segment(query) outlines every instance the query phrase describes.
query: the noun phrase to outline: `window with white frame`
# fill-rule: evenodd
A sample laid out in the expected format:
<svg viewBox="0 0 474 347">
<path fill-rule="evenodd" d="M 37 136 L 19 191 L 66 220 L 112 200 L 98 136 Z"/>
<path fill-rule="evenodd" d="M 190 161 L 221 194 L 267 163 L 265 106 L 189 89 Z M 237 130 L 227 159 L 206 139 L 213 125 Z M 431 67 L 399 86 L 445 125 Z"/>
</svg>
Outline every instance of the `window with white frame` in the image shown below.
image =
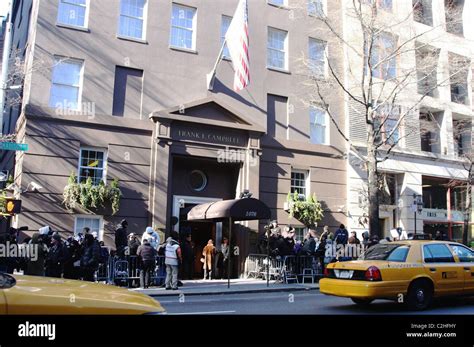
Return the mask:
<svg viewBox="0 0 474 347">
<path fill-rule="evenodd" d="M 86 28 L 88 24 L 87 22 L 88 12 L 88 4 L 89 0 L 59 0 L 58 9 L 57 23 L 66 25 L 79 27 Z"/>
<path fill-rule="evenodd" d="M 88 215 L 86 216 L 76 216 L 75 219 L 74 234 L 76 235 L 83 232 L 83 228 L 89 228 L 89 233 L 97 233 L 99 240 L 103 240 L 103 216 L 92 216 Z"/>
<path fill-rule="evenodd" d="M 287 6 L 287 0 L 267 0 L 267 3 L 273 5 L 281 7 L 283 6 Z"/>
<path fill-rule="evenodd" d="M 376 4 L 376 7 L 386 11 L 391 12 L 393 7 L 392 0 L 363 0 L 363 2 L 372 5 Z"/>
<path fill-rule="evenodd" d="M 307 233 L 307 228 L 303 227 L 294 227 L 295 231 L 295 236 L 297 241 L 301 241 L 303 242 Z"/>
<path fill-rule="evenodd" d="M 287 44 L 288 36 L 288 31 L 281 30 L 274 28 L 270 27 L 268 28 L 267 47 L 267 67 L 279 69 L 284 70 L 288 70 L 287 62 L 288 42 Z"/>
<path fill-rule="evenodd" d="M 326 0 L 308 0 L 308 14 L 312 16 L 321 17 L 319 18 L 325 17 L 326 13 Z"/>
<path fill-rule="evenodd" d="M 390 145 L 395 145 L 399 144 L 401 137 L 402 126 L 399 122 L 402 110 L 401 111 L 401 106 L 397 105 L 389 104 L 384 104 L 376 107 L 374 118 L 374 127 L 377 134 L 376 139 L 376 143 L 382 143 Z"/>
<path fill-rule="evenodd" d="M 223 44 L 225 40 L 225 36 L 231 23 L 232 19 L 232 17 L 223 15 L 222 17 L 221 26 L 221 45 Z M 227 43 L 224 47 L 222 57 L 226 59 L 230 59 L 230 54 L 227 45 Z"/>
<path fill-rule="evenodd" d="M 105 173 L 106 151 L 101 149 L 83 147 L 85 148 L 81 148 L 80 152 L 78 180 L 80 182 L 84 182 L 90 177 L 94 185 L 98 185 L 101 181 L 105 182 Z"/>
<path fill-rule="evenodd" d="M 309 172 L 305 170 L 300 170 L 292 169 L 291 174 L 291 182 L 290 191 L 292 194 L 296 192 L 305 196 L 306 197 L 309 192 L 309 186 L 308 182 L 309 178 Z"/>
<path fill-rule="evenodd" d="M 316 144 L 328 144 L 328 116 L 325 110 L 318 107 L 312 106 L 310 109 L 310 139 L 311 143 Z"/>
<path fill-rule="evenodd" d="M 81 101 L 81 92 L 83 65 L 83 61 L 79 60 L 61 57 L 56 57 L 53 68 L 51 83 L 50 99 L 49 103 L 50 107 L 59 107 L 63 109 L 79 110 Z"/>
<path fill-rule="evenodd" d="M 371 50 L 370 63 L 373 76 L 384 80 L 392 79 L 396 77 L 397 69 L 397 54 L 395 54 L 397 47 L 397 38 L 391 34 L 381 32 L 373 40 Z"/>
<path fill-rule="evenodd" d="M 328 42 L 312 38 L 309 38 L 309 55 L 308 64 L 313 76 L 323 78 L 326 76 L 326 55 L 327 43 Z"/>
<path fill-rule="evenodd" d="M 121 0 L 120 5 L 120 11 L 119 22 L 118 35 L 120 36 L 144 40 L 145 39 L 146 25 L 146 12 L 147 0 Z"/>
<path fill-rule="evenodd" d="M 388 11 L 392 11 L 392 5 L 393 7 L 392 0 L 377 0 L 377 6 L 382 9 Z"/>
<path fill-rule="evenodd" d="M 171 27 L 170 38 L 170 45 L 173 47 L 182 48 L 191 50 L 195 50 L 196 18 L 196 8 L 175 4 L 173 2 L 172 9 Z"/>
</svg>

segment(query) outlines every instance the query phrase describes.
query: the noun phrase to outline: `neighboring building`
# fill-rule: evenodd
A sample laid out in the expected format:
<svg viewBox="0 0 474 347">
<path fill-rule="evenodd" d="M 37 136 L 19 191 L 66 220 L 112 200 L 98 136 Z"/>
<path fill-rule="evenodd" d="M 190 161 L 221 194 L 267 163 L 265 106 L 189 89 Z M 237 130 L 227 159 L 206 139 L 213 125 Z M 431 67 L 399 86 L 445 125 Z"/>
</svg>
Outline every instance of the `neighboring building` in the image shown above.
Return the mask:
<svg viewBox="0 0 474 347">
<path fill-rule="evenodd" d="M 250 68 L 251 86 L 239 93 L 232 92 L 233 74 L 231 63 L 226 56 L 219 66 L 213 92 L 206 89 L 206 75 L 211 70 L 220 48 L 222 39 L 238 1 L 212 1 L 184 0 L 179 2 L 142 0 L 100 1 L 93 0 L 63 1 L 24 1 L 15 9 L 31 24 L 27 42 L 19 39 L 25 31 L 17 30 L 13 44 L 24 50 L 28 74 L 25 79 L 21 112 L 18 117 L 15 109 L 4 122 L 5 132 L 17 131 L 18 140 L 29 144 L 29 152 L 15 154 L 15 182 L 26 192 L 17 196 L 23 200 L 23 212 L 12 221 L 16 225 L 29 225 L 30 233 L 47 224 L 65 236 L 89 226 L 109 245 L 113 245 L 113 233 L 118 222 L 125 217 L 129 222 L 129 231 L 142 233 L 147 225 L 191 232 L 198 248 L 212 237 L 218 243 L 228 226 L 217 223 L 191 223 L 186 221 L 186 213 L 194 204 L 237 197 L 246 189 L 266 203 L 279 223 L 298 227 L 299 238 L 304 237 L 304 227 L 283 210 L 288 193 L 294 191 L 307 195 L 315 193 L 325 209 L 325 215 L 319 226 L 326 224 L 333 229 L 347 220 L 340 207 L 346 202 L 346 162 L 344 158 L 344 142 L 333 127 L 324 111 L 311 103 L 310 91 L 303 89 L 305 79 L 300 62 L 303 53 L 312 59 L 312 73 L 323 79 L 327 71 L 324 51 L 337 62 L 343 57 L 340 45 L 330 44 L 315 16 L 321 12 L 340 14 L 339 3 L 330 1 L 327 6 L 298 10 L 297 15 L 287 7 L 261 1 L 249 1 Z M 76 173 L 81 181 L 91 176 L 96 184 L 118 178 L 123 194 L 119 212 L 114 216 L 109 209 L 95 211 L 65 210 L 62 193 L 71 173 Z M 267 221 L 242 223 L 236 230 L 235 239 L 240 248 L 240 266 L 246 254 L 254 251 L 258 235 Z M 328 96 L 331 106 L 340 117 L 339 122 L 344 125 L 343 97 L 341 92 L 335 91 Z M 42 187 L 39 192 L 26 191 L 33 181 Z M 172 227 L 173 216 L 179 222 Z"/>
<path fill-rule="evenodd" d="M 5 37 L 6 21 L 7 17 L 5 16 L 0 16 L 0 74 L 1 76 L 3 65 L 3 53 L 4 41 Z"/>
<path fill-rule="evenodd" d="M 472 150 L 472 126 L 473 120 L 472 97 L 472 76 L 469 69 L 460 71 L 456 83 L 445 83 L 431 91 L 432 87 L 449 78 L 451 69 L 455 66 L 452 60 L 461 58 L 471 62 L 474 56 L 474 27 L 469 17 L 474 11 L 474 1 L 446 1 L 442 0 L 424 1 L 378 1 L 379 10 L 378 15 L 384 23 L 396 22 L 403 23 L 400 30 L 393 29 L 380 45 L 385 47 L 405 43 L 406 51 L 402 59 L 395 57 L 386 72 L 393 77 L 415 66 L 421 75 L 426 67 L 420 62 L 422 53 L 437 54 L 435 72 L 417 80 L 424 83 L 408 83 L 397 98 L 401 107 L 411 108 L 425 92 L 430 91 L 428 95 L 407 118 L 397 134 L 402 139 L 393 151 L 391 157 L 380 165 L 380 171 L 385 174 L 385 191 L 380 208 L 380 222 L 386 237 L 392 228 L 401 227 L 409 232 L 415 232 L 415 217 L 417 233 L 424 231 L 434 234 L 438 229 L 457 241 L 462 239 L 463 210 L 464 192 L 447 184 L 455 180 L 465 180 L 467 175 L 459 158 L 462 154 Z M 362 191 L 366 174 L 355 156 L 350 155 L 348 170 L 348 201 L 351 229 L 361 232 L 368 229 L 366 216 L 364 212 L 365 203 Z M 367 141 L 367 133 L 365 129 L 365 119 L 361 119 L 353 102 L 348 102 L 346 110 L 351 139 L 358 148 L 364 148 Z M 423 196 L 423 211 L 415 214 L 412 210 L 414 194 Z M 346 40 L 363 40 L 358 31 L 345 30 Z M 346 12 L 345 21 L 347 28 L 355 27 L 360 24 Z M 360 82 L 347 73 L 346 77 L 349 88 L 357 88 Z M 348 49 L 349 63 L 353 67 L 360 63 L 360 59 L 356 57 Z M 397 115 L 395 111 L 392 119 L 384 125 L 388 128 L 396 123 Z M 468 130 L 461 135 L 456 132 L 462 122 Z M 423 131 L 425 122 L 431 122 L 431 131 Z M 352 6 L 353 2 L 344 0 L 345 8 Z M 449 6 L 455 7 L 455 11 L 446 11 Z M 428 34 L 414 38 L 426 30 Z"/>
</svg>

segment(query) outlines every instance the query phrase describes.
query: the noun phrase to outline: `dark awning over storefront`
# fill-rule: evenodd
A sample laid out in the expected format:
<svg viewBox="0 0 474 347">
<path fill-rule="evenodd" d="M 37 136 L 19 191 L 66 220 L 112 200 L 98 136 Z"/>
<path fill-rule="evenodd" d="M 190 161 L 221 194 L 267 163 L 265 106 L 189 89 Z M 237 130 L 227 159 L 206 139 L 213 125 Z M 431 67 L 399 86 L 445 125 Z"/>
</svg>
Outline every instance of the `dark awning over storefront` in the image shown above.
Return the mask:
<svg viewBox="0 0 474 347">
<path fill-rule="evenodd" d="M 194 207 L 187 214 L 188 221 L 202 221 L 230 219 L 234 221 L 261 220 L 271 219 L 271 212 L 266 204 L 259 200 L 254 198 L 243 198 L 241 199 L 227 200 L 201 204 Z"/>
</svg>

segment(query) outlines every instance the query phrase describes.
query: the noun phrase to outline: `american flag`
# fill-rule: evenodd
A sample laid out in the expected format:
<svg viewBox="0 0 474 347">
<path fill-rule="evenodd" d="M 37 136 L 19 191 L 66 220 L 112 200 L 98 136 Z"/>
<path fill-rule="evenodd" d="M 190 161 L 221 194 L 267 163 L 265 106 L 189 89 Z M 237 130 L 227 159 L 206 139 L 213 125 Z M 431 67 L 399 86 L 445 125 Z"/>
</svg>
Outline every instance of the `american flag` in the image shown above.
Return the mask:
<svg viewBox="0 0 474 347">
<path fill-rule="evenodd" d="M 234 78 L 234 90 L 239 91 L 248 86 L 250 81 L 249 62 L 249 46 L 248 23 L 248 9 L 247 0 L 239 0 L 238 6 L 236 10 L 233 18 L 225 36 L 226 42 L 232 62 L 235 73 Z"/>
</svg>

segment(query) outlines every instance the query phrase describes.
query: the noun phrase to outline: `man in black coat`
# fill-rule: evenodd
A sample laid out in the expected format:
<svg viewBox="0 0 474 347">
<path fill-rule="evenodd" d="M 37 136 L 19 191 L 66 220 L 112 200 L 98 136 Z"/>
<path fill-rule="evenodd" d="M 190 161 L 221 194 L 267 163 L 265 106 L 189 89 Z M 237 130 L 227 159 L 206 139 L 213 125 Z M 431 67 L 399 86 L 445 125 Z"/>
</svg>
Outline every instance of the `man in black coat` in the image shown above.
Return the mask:
<svg viewBox="0 0 474 347">
<path fill-rule="evenodd" d="M 82 257 L 80 262 L 82 273 L 83 280 L 88 281 L 95 281 L 94 275 L 97 270 L 99 266 L 100 252 L 100 246 L 98 241 L 94 238 L 92 234 L 86 234 L 84 241 L 84 249 Z"/>
<path fill-rule="evenodd" d="M 48 252 L 45 265 L 46 269 L 45 274 L 48 277 L 52 277 L 61 278 L 63 270 L 64 263 L 67 258 L 67 251 L 63 243 L 59 234 L 55 233 L 52 237 L 52 245 Z"/>
<path fill-rule="evenodd" d="M 136 256 L 137 254 L 138 249 L 141 244 L 139 240 L 135 234 L 134 233 L 130 233 L 128 236 L 129 240 L 128 241 L 129 255 L 132 256 Z"/>
<path fill-rule="evenodd" d="M 284 235 L 280 235 L 277 241 L 277 246 L 279 255 L 281 256 L 285 256 L 294 255 L 294 247 L 295 243 L 293 238 L 291 232 L 295 230 L 291 228 L 290 229 L 285 231 Z"/>
<path fill-rule="evenodd" d="M 74 264 L 81 259 L 81 246 L 77 240 L 71 237 L 67 240 L 66 246 L 67 252 L 67 258 L 64 265 L 64 272 L 63 277 L 69 279 L 80 279 L 79 267 Z"/>
<path fill-rule="evenodd" d="M 314 254 L 316 250 L 316 241 L 315 236 L 313 231 L 309 231 L 307 239 L 304 242 L 302 249 L 302 254 L 305 255 L 309 256 L 314 255 Z"/>
<path fill-rule="evenodd" d="M 145 239 L 142 245 L 138 246 L 137 255 L 140 260 L 140 265 L 141 269 L 140 274 L 140 284 L 141 288 L 148 288 L 150 283 L 151 278 L 155 269 L 157 252 L 150 244 L 149 239 Z"/>
<path fill-rule="evenodd" d="M 127 231 L 128 223 L 125 219 L 120 222 L 120 226 L 116 229 L 115 234 L 115 242 L 117 254 L 117 256 L 121 259 L 125 258 L 125 248 L 126 248 L 128 244 L 127 237 L 128 232 Z"/>
<path fill-rule="evenodd" d="M 345 224 L 341 224 L 338 230 L 336 230 L 335 235 L 335 241 L 337 245 L 341 244 L 344 245 L 348 243 L 349 235 L 347 230 L 344 225 Z"/>
</svg>

